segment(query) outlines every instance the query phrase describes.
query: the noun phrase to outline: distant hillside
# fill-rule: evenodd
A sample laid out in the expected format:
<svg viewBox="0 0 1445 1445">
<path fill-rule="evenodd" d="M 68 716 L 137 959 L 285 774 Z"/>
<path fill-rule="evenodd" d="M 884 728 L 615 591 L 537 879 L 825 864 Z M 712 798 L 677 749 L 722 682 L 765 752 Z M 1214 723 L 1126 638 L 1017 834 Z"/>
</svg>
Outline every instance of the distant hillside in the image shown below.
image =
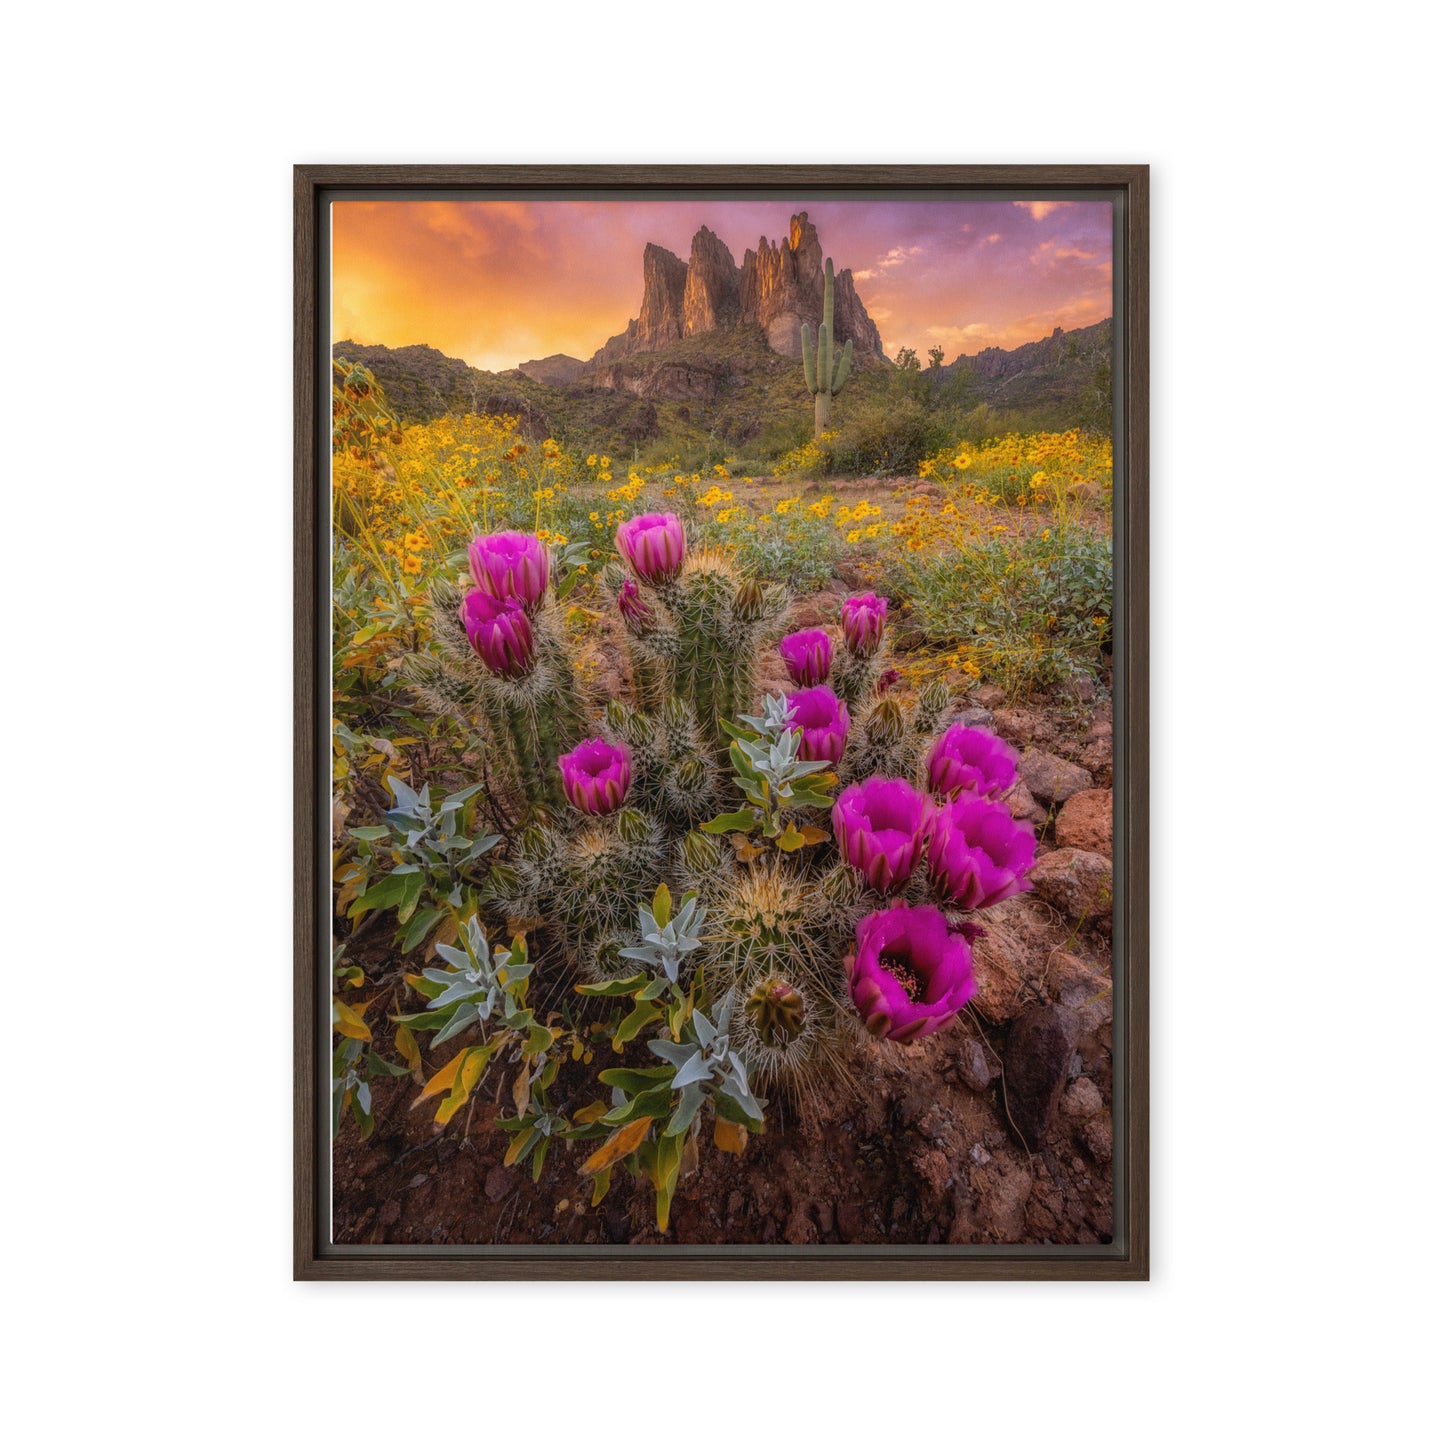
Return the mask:
<svg viewBox="0 0 1445 1445">
<path fill-rule="evenodd" d="M 518 415 L 527 434 L 577 442 L 591 450 L 604 445 L 624 455 L 662 436 L 716 437 L 738 445 L 758 437 L 767 421 L 802 425 L 811 414 L 812 400 L 805 388 L 801 365 L 772 351 L 760 326 L 752 325 L 681 339 L 663 348 L 593 368 L 570 384 L 548 385 L 528 374 L 534 364 L 499 374 L 477 370 L 428 346 L 393 348 L 344 341 L 334 344 L 333 355 L 366 364 L 405 423 L 429 420 L 452 411 Z"/>
<path fill-rule="evenodd" d="M 425 344 L 394 348 L 343 341 L 333 345 L 333 355 L 364 364 L 379 381 L 391 406 L 405 423 L 425 421 L 450 413 L 511 414 L 538 421 L 545 416 L 547 398 L 553 394 L 549 387 L 514 372 L 504 377 L 478 370 Z"/>
<path fill-rule="evenodd" d="M 549 435 L 590 452 L 604 448 L 619 457 L 711 454 L 771 458 L 811 436 L 813 407 L 800 364 L 774 350 L 761 323 L 744 323 L 688 336 L 651 349 L 591 363 L 573 380 L 547 385 L 541 375 L 565 376 L 574 358 L 552 357 L 498 374 L 475 369 L 424 344 L 397 348 L 338 341 L 333 353 L 369 367 L 404 423 L 427 421 L 451 412 L 518 415 L 524 432 L 536 440 Z M 931 384 L 942 391 L 929 406 L 934 415 L 967 413 L 970 432 L 1109 426 L 1111 414 L 1111 321 L 1005 351 L 996 347 L 914 375 L 911 383 L 888 361 L 860 369 L 849 381 L 834 410 L 839 425 L 901 418 Z"/>
<path fill-rule="evenodd" d="M 586 362 L 559 352 L 545 358 L 521 362 L 516 370 L 529 378 L 551 386 L 566 386 L 575 381 L 585 368 Z"/>
<path fill-rule="evenodd" d="M 1074 424 L 1106 426 L 1112 407 L 1112 317 L 1091 326 L 1067 332 L 1057 327 L 1050 337 L 1009 350 L 992 347 L 970 356 L 963 356 L 932 374 L 940 383 L 966 367 L 979 398 L 1000 411 L 1052 410 L 1078 419 Z"/>
</svg>

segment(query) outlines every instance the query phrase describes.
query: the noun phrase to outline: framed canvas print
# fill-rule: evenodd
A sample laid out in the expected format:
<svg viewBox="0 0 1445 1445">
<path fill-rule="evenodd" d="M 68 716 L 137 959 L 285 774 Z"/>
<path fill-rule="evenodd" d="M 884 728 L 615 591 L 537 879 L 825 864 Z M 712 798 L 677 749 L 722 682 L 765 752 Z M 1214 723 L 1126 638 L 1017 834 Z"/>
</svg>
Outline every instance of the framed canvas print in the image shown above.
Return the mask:
<svg viewBox="0 0 1445 1445">
<path fill-rule="evenodd" d="M 296 169 L 296 1273 L 299 1278 L 1148 1278 L 1147 171 L 1145 167 L 301 167 Z"/>
</svg>

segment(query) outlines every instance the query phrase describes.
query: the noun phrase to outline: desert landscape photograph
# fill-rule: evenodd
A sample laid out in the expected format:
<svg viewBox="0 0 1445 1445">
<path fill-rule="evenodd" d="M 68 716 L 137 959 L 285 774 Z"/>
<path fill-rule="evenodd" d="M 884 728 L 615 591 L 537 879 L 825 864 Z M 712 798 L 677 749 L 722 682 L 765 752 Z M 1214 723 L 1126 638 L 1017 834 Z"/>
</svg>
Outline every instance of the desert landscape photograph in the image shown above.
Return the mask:
<svg viewBox="0 0 1445 1445">
<path fill-rule="evenodd" d="M 601 1246 L 1107 1245 L 1114 1237 L 1113 1007 L 1115 244 L 1107 200 L 767 198 L 339 200 L 330 202 L 332 955 L 331 1240 L 346 1245 Z"/>
</svg>

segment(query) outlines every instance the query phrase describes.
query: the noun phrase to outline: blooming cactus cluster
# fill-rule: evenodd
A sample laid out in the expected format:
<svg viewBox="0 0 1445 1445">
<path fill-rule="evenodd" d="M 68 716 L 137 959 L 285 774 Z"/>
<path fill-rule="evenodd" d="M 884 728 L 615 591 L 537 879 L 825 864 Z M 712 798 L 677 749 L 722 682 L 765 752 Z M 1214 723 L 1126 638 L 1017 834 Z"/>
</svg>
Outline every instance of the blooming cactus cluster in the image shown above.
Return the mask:
<svg viewBox="0 0 1445 1445">
<path fill-rule="evenodd" d="M 943 723 L 950 697 L 940 684 L 909 694 L 889 662 L 888 599 L 870 592 L 845 598 L 833 624 L 784 629 L 785 589 L 740 575 L 731 557 L 691 546 L 684 523 L 672 513 L 643 513 L 617 528 L 617 558 L 600 573 L 615 602 L 630 675 L 630 697 L 585 705 L 557 603 L 567 587 L 566 558 L 527 533 L 501 532 L 476 538 L 468 549 L 470 590 L 433 592 L 438 620 L 456 619 L 455 634 L 438 635 L 435 658 L 413 664 L 424 696 L 477 724 L 519 785 L 514 828 L 481 902 L 495 917 L 541 920 L 533 954 L 539 974 L 564 965 L 590 996 L 633 1000 L 614 1019 L 618 1050 L 635 1037 L 674 1068 L 618 1070 L 621 1095 L 600 1118 L 609 1127 L 671 1115 L 649 1138 L 659 1160 L 706 1105 L 726 1127 L 752 1127 L 774 1086 L 804 1098 L 823 1069 L 846 1070 L 849 1040 L 865 1033 L 905 1045 L 943 1028 L 975 994 L 968 914 L 1025 892 L 1036 840 L 1001 801 L 1017 776 L 1015 753 L 989 732 Z M 775 646 L 791 688 L 761 697 L 754 669 L 763 650 Z M 634 1086 L 654 1113 L 632 1114 Z M 685 899 L 672 913 L 669 888 Z"/>
</svg>

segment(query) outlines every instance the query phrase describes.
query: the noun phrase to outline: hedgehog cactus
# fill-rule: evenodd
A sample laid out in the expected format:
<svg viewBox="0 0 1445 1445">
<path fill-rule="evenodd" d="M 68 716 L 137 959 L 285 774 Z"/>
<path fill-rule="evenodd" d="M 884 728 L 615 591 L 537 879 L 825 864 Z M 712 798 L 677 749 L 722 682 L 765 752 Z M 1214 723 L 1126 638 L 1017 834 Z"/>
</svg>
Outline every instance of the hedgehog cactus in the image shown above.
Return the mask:
<svg viewBox="0 0 1445 1445">
<path fill-rule="evenodd" d="M 820 438 L 827 429 L 831 416 L 832 398 L 841 391 L 850 374 L 853 344 L 851 338 L 840 351 L 835 351 L 834 316 L 834 278 L 833 263 L 830 257 L 825 266 L 823 313 L 815 342 L 809 323 L 802 325 L 802 355 L 806 387 L 815 397 L 815 439 Z"/>
<path fill-rule="evenodd" d="M 1013 753 L 998 741 L 956 726 L 938 738 L 951 697 L 940 683 L 909 697 L 888 665 L 887 601 L 870 593 L 845 600 L 835 628 L 812 626 L 778 640 L 789 599 L 783 587 L 743 577 L 727 555 L 690 546 L 683 524 L 672 514 L 647 514 L 618 530 L 619 556 L 600 577 L 618 608 L 631 665 L 632 693 L 591 712 L 584 704 L 561 623 L 556 568 L 534 538 L 512 534 L 477 539 L 469 551 L 475 591 L 434 585 L 432 646 L 405 665 L 419 696 L 483 732 L 492 787 L 515 806 L 506 857 L 492 868 L 481 907 L 516 931 L 534 930 L 538 987 L 580 986 L 589 997 L 635 996 L 633 1019 L 670 1021 L 657 1038 L 685 1096 L 666 1137 L 689 1125 L 701 1097 L 755 1101 L 736 1071 L 743 1066 L 756 1088 L 806 1100 L 824 1074 L 839 1078 L 864 1030 L 901 1043 L 945 1025 L 969 995 L 966 911 L 1024 890 L 1032 840 L 995 800 L 1013 779 Z M 778 646 L 796 689 L 760 698 L 754 667 L 764 647 Z M 928 920 L 907 959 L 893 946 L 894 907 Z M 728 1039 L 713 1071 L 705 1033 Z"/>
</svg>

